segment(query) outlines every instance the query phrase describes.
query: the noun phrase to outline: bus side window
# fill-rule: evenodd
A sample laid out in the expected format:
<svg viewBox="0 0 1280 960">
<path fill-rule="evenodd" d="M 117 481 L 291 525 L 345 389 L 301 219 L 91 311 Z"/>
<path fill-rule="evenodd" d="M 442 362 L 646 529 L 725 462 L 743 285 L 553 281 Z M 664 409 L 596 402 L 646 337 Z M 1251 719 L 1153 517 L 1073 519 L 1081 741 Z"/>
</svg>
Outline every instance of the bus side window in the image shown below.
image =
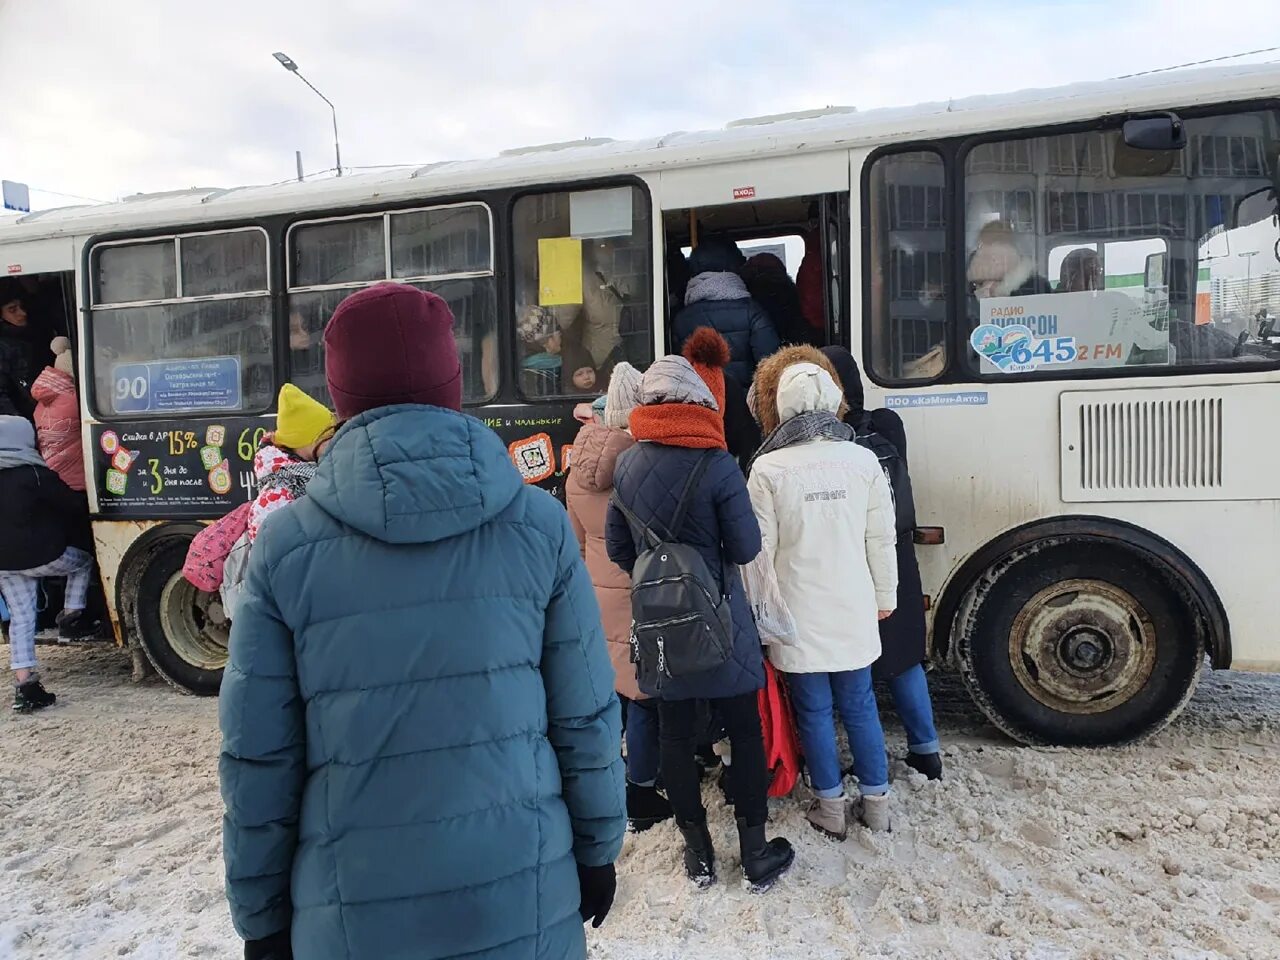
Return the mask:
<svg viewBox="0 0 1280 960">
<path fill-rule="evenodd" d="M 531 399 L 552 396 L 594 396 L 605 392 L 613 366 L 624 360 L 643 368 L 652 358 L 652 238 L 648 197 L 639 187 L 627 186 L 580 191 L 525 195 L 515 202 L 513 220 L 515 255 L 515 322 L 521 393 Z"/>
<path fill-rule="evenodd" d="M 946 334 L 948 271 L 947 216 L 945 203 L 946 169 L 942 157 L 933 151 L 915 151 L 878 156 L 870 170 L 865 232 L 870 248 L 868 331 L 866 347 L 871 371 L 880 381 L 928 381 L 940 377 L 948 365 Z"/>
<path fill-rule="evenodd" d="M 379 281 L 395 280 L 441 296 L 448 302 L 455 319 L 454 331 L 463 370 L 463 401 L 474 404 L 494 398 L 500 385 L 496 340 L 496 283 L 494 273 L 491 216 L 487 206 L 477 203 L 463 203 L 295 225 L 289 233 L 289 332 L 292 381 L 322 402 L 329 402 L 323 362 L 323 331 L 337 306 L 354 292 Z"/>
<path fill-rule="evenodd" d="M 138 241 L 101 243 L 91 250 L 92 407 L 102 418 L 220 411 L 250 413 L 268 410 L 274 395 L 274 366 L 267 235 L 261 228 L 245 228 Z"/>
<path fill-rule="evenodd" d="M 981 143 L 964 156 L 965 235 L 967 239 L 967 310 L 971 333 L 965 362 L 972 372 L 990 376 L 1031 373 L 1071 376 L 1108 368 L 1241 367 L 1263 361 L 1280 362 L 1280 348 L 1255 330 L 1257 311 L 1280 308 L 1280 263 L 1274 202 L 1252 210 L 1242 200 L 1264 193 L 1275 184 L 1280 112 L 1260 110 L 1185 119 L 1186 147 L 1169 151 L 1139 150 L 1126 144 L 1119 124 L 1110 129 Z"/>
</svg>

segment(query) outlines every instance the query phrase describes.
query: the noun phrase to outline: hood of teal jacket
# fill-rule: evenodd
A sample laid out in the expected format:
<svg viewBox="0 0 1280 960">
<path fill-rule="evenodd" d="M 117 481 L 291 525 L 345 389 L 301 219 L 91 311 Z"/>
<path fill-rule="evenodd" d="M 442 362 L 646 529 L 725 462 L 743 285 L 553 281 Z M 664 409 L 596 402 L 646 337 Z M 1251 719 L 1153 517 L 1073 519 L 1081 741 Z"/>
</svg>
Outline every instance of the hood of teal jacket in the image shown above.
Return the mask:
<svg viewBox="0 0 1280 960">
<path fill-rule="evenodd" d="M 307 486 L 307 496 L 329 515 L 377 540 L 390 543 L 424 543 L 446 539 L 479 527 L 505 510 L 520 492 L 523 483 L 499 437 L 475 418 L 441 408 L 418 405 L 396 405 L 369 411 L 346 423 L 325 450 L 316 475 Z"/>
</svg>

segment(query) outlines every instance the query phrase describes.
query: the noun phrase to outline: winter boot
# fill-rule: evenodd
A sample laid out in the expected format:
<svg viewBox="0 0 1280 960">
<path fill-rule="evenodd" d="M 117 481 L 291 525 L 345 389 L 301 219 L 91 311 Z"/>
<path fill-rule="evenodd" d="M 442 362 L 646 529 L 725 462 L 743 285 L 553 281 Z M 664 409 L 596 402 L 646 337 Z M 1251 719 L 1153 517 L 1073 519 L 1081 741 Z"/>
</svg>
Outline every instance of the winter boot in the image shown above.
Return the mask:
<svg viewBox="0 0 1280 960">
<path fill-rule="evenodd" d="M 53 705 L 56 701 L 56 696 L 45 689 L 38 677 L 32 676 L 27 680 L 15 686 L 15 695 L 12 710 L 21 713 L 30 713 Z"/>
<path fill-rule="evenodd" d="M 781 875 L 787 871 L 794 861 L 794 851 L 790 843 L 782 837 L 766 840 L 765 825 L 748 826 L 745 819 L 739 818 L 737 822 L 744 879 L 752 892 L 766 892 Z"/>
<path fill-rule="evenodd" d="M 928 780 L 938 781 L 943 778 L 943 763 L 940 753 L 920 754 L 909 752 L 905 760 L 906 765 L 927 777 Z"/>
<path fill-rule="evenodd" d="M 838 841 L 844 841 L 847 836 L 847 827 L 846 796 L 828 799 L 816 798 L 812 801 L 805 816 L 814 828 L 829 838 Z"/>
<path fill-rule="evenodd" d="M 641 786 L 628 781 L 626 785 L 626 804 L 629 830 L 635 833 L 643 832 L 660 822 L 669 819 L 673 816 L 673 810 L 667 798 L 660 794 L 654 786 Z"/>
<path fill-rule="evenodd" d="M 880 795 L 863 795 L 862 800 L 862 809 L 861 818 L 864 825 L 873 832 L 889 832 L 891 829 L 888 793 Z"/>
<path fill-rule="evenodd" d="M 704 889 L 715 883 L 715 856 L 711 838 L 705 820 L 697 823 L 677 823 L 685 842 L 684 863 L 687 876 L 699 888 Z"/>
<path fill-rule="evenodd" d="M 95 635 L 100 627 L 100 622 L 83 609 L 74 611 L 65 610 L 58 614 L 56 618 L 60 641 L 65 642 L 83 639 Z"/>
</svg>

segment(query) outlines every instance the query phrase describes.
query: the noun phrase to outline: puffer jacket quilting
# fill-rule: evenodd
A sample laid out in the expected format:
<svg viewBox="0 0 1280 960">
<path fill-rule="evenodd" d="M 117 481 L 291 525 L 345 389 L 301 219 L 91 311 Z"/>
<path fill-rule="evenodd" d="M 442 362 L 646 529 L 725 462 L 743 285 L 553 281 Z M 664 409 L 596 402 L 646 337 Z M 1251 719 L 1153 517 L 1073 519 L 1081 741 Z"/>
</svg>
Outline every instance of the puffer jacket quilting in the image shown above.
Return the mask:
<svg viewBox="0 0 1280 960">
<path fill-rule="evenodd" d="M 505 960 L 585 956 L 576 864 L 610 864 L 620 851 L 625 824 L 619 712 L 596 601 L 565 512 L 548 494 L 522 483 L 498 437 L 472 418 L 433 407 L 399 406 L 370 411 L 346 424 L 326 451 L 306 497 L 265 525 L 252 553 L 219 704 L 224 739 L 221 760 L 227 890 L 236 929 L 253 940 L 291 926 L 294 955 L 312 960 L 477 957 Z"/>
<path fill-rule="evenodd" d="M 688 677 L 667 680 L 660 695 L 667 700 L 727 698 L 758 690 L 764 685 L 764 668 L 759 638 L 736 566 L 751 562 L 761 549 L 760 532 L 738 463 L 727 451 L 705 451 L 643 441 L 620 457 L 613 481 L 619 497 L 642 520 L 664 533 L 674 516 L 683 485 L 699 456 L 712 456 L 693 499 L 682 530 L 674 532 L 680 542 L 697 547 L 715 576 L 727 575 L 734 631 L 733 651 L 728 662 L 712 670 Z M 610 557 L 629 572 L 643 546 L 618 508 L 610 505 L 605 533 Z"/>
</svg>

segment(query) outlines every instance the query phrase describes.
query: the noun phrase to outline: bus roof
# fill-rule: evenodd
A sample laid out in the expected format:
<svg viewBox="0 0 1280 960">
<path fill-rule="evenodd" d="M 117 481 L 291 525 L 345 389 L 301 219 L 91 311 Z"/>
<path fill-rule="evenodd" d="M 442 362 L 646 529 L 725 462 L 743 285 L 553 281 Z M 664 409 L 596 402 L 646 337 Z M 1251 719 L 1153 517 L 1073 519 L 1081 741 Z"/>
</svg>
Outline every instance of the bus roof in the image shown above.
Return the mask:
<svg viewBox="0 0 1280 960">
<path fill-rule="evenodd" d="M 392 168 L 323 180 L 230 188 L 201 188 L 137 195 L 117 203 L 66 207 L 0 219 L 0 245 L 50 237 L 139 229 L 174 228 L 280 214 L 363 206 L 510 187 L 589 179 L 822 150 L 924 140 L 1077 121 L 1118 113 L 1280 96 L 1280 65 L 1275 63 L 1157 73 L 1121 79 L 859 112 L 846 107 L 737 121 L 720 130 L 673 133 L 659 137 L 625 142 L 596 139 L 512 150 L 493 158 Z"/>
</svg>

